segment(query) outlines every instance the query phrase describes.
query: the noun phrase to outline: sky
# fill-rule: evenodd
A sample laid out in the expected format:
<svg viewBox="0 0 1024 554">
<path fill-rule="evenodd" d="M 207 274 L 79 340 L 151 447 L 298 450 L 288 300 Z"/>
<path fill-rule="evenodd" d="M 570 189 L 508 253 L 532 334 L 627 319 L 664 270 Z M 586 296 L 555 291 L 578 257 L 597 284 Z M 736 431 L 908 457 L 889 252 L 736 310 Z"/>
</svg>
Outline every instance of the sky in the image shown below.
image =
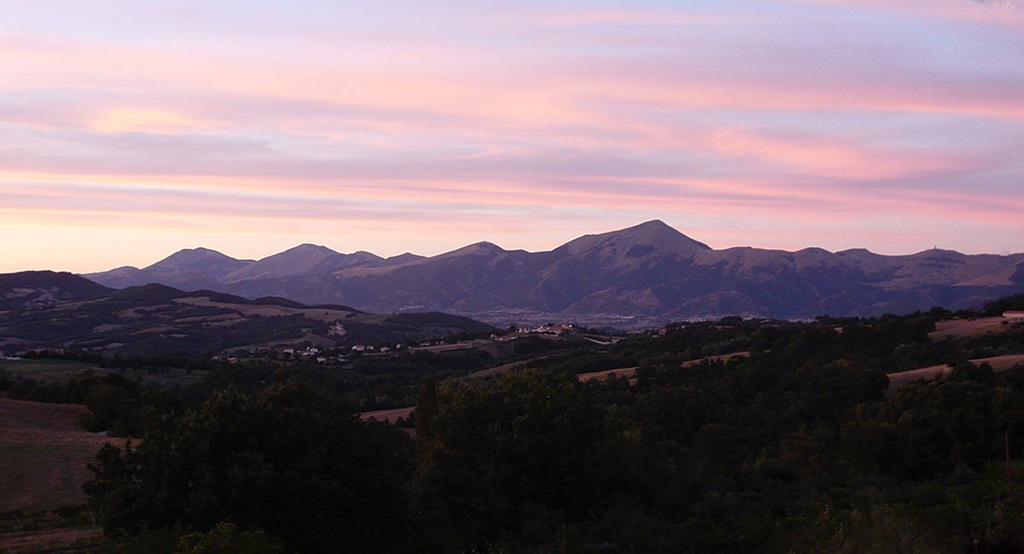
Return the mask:
<svg viewBox="0 0 1024 554">
<path fill-rule="evenodd" d="M 908 254 L 935 247 L 974 253 L 1024 253 L 1024 0 L 889 0 L 541 1 L 487 2 L 417 0 L 329 1 L 0 0 L 0 273 L 43 268 L 87 273 L 127 265 L 144 267 L 182 248 L 209 247 L 239 259 L 258 259 L 302 243 L 322 244 L 338 251 L 433 255 L 486 239 L 510 250 L 547 251 L 581 235 L 611 231 L 657 218 L 716 249 L 741 246 L 794 250 L 815 245 L 833 251 L 862 247 L 883 254 Z"/>
</svg>

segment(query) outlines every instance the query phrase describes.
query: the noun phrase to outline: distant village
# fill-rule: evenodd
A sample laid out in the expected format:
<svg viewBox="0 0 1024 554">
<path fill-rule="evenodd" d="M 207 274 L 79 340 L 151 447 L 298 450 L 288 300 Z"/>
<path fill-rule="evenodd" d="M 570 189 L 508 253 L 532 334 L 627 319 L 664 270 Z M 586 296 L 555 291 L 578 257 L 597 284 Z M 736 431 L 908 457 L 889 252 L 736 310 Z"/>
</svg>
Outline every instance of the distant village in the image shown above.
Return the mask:
<svg viewBox="0 0 1024 554">
<path fill-rule="evenodd" d="M 439 339 L 415 343 L 370 344 L 360 343 L 340 347 L 319 346 L 306 344 L 296 345 L 280 345 L 258 348 L 250 347 L 238 349 L 231 355 L 213 356 L 214 361 L 225 361 L 229 363 L 238 363 L 241 359 L 266 356 L 287 360 L 299 360 L 323 364 L 344 364 L 359 356 L 395 354 L 404 351 L 440 352 L 476 348 L 485 348 L 489 345 L 498 345 L 511 342 L 526 336 L 538 336 L 553 339 L 564 339 L 572 335 L 579 335 L 579 339 L 601 344 L 611 344 L 619 341 L 622 337 L 614 337 L 581 332 L 581 328 L 573 323 L 547 323 L 547 324 L 510 328 L 507 334 L 492 334 L 488 337 L 468 340 L 455 341 Z M 336 338 L 346 337 L 349 333 L 342 322 L 335 322 L 330 326 L 329 335 Z"/>
</svg>

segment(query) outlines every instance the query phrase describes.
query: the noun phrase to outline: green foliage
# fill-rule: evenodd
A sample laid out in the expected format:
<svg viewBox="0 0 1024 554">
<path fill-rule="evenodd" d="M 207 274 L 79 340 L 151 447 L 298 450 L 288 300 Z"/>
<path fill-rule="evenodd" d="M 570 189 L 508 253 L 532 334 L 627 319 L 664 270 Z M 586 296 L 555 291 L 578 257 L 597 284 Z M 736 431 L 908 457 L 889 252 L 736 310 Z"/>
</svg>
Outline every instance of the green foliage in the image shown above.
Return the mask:
<svg viewBox="0 0 1024 554">
<path fill-rule="evenodd" d="M 203 533 L 197 532 L 182 536 L 179 540 L 175 554 L 283 554 L 286 550 L 283 542 L 267 534 L 261 530 L 247 531 L 242 530 L 233 524 L 222 522 L 213 527 L 210 531 Z"/>
<path fill-rule="evenodd" d="M 423 445 L 429 465 L 423 469 L 424 502 L 429 503 L 433 516 L 455 526 L 469 545 L 497 539 L 502 532 L 530 535 L 546 535 L 541 530 L 551 531 L 556 524 L 582 517 L 605 502 L 607 492 L 601 482 L 601 448 L 604 437 L 604 414 L 595 396 L 570 375 L 554 375 L 535 372 L 506 373 L 489 386 L 458 388 L 442 401 L 442 408 L 432 420 L 432 436 Z"/>
<path fill-rule="evenodd" d="M 1005 311 L 1018 310 L 1024 310 L 1024 293 L 1012 296 L 1004 297 L 988 303 L 984 306 L 983 313 L 990 316 L 1001 316 Z"/>
<path fill-rule="evenodd" d="M 82 417 L 79 423 L 83 429 L 93 432 L 108 431 L 111 436 L 124 437 L 140 437 L 147 426 L 161 414 L 181 409 L 185 406 L 185 399 L 177 392 L 157 385 L 143 387 L 139 382 L 130 380 L 120 373 L 89 371 L 74 376 L 64 382 L 50 383 L 21 378 L 12 380 L 9 394 L 11 398 L 40 402 L 83 404 L 89 409 L 89 413 Z"/>
<path fill-rule="evenodd" d="M 211 373 L 210 388 L 236 382 L 248 392 L 218 391 L 202 408 L 156 419 L 140 445 L 101 450 L 88 488 L 91 504 L 119 545 L 177 530 L 162 552 L 203 539 L 228 538 L 243 544 L 252 533 L 279 537 L 290 551 L 445 552 L 770 552 L 998 552 L 1024 535 L 1024 368 L 1001 371 L 963 361 L 981 355 L 1024 353 L 1024 330 L 1008 326 L 998 334 L 930 340 L 928 334 L 944 310 L 868 319 L 823 317 L 808 323 L 727 319 L 720 322 L 671 325 L 663 336 L 648 332 L 602 347 L 536 338 L 521 342 L 519 361 L 529 370 L 507 372 L 493 379 L 453 379 L 489 362 L 475 351 L 362 358 L 350 368 L 329 370 L 298 364 L 219 368 Z M 392 427 L 358 423 L 339 398 L 375 405 L 415 401 L 416 445 Z M 935 364 L 953 364 L 947 376 L 890 390 L 887 373 Z M 90 386 L 98 413 L 131 406 L 105 381 Z M 636 366 L 635 377 L 580 384 L 575 373 Z M 176 400 L 142 390 L 136 403 L 175 406 Z"/>
<path fill-rule="evenodd" d="M 202 532 L 222 520 L 265 531 L 284 540 L 291 549 L 312 552 L 387 552 L 404 526 L 405 505 L 403 487 L 411 468 L 407 439 L 394 429 L 358 422 L 338 405 L 301 387 L 278 385 L 253 396 L 227 391 L 216 394 L 200 410 L 166 417 L 148 431 L 138 449 L 105 447 L 92 469 L 96 477 L 85 486 L 91 502 L 110 536 L 139 534 L 149 527 L 161 528 L 175 526 Z"/>
</svg>

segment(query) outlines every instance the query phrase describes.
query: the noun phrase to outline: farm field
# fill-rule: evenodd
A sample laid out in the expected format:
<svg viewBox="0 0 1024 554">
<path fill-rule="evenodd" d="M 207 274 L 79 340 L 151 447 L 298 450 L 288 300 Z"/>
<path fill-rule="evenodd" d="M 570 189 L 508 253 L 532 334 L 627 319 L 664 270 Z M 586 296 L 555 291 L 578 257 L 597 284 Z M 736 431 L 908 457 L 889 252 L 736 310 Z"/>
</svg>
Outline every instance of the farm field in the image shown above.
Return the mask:
<svg viewBox="0 0 1024 554">
<path fill-rule="evenodd" d="M 934 379 L 946 374 L 953 368 L 947 364 L 941 364 L 900 372 L 888 374 L 890 382 L 889 388 L 893 390 L 917 380 Z M 1024 365 L 1024 353 L 969 360 L 971 364 L 978 365 L 985 363 L 990 365 L 994 371 L 1004 371 L 1019 365 Z"/>
<path fill-rule="evenodd" d="M 999 316 L 989 317 L 950 319 L 936 322 L 936 329 L 928 335 L 930 339 L 939 340 L 951 337 L 974 337 L 992 333 L 1006 332 L 1013 328 L 1005 318 Z"/>
<path fill-rule="evenodd" d="M 72 542 L 100 538 L 101 532 L 79 508 L 87 502 L 81 486 L 91 477 L 87 465 L 108 438 L 79 429 L 75 422 L 88 411 L 82 406 L 38 403 L 0 398 L 0 515 L 4 515 L 0 529 L 0 552 L 21 552 L 53 545 L 66 545 Z"/>
<path fill-rule="evenodd" d="M 48 382 L 59 382 L 87 371 L 97 369 L 96 364 L 74 360 L 3 358 L 0 361 L 0 371 L 5 371 L 13 375 Z"/>
</svg>

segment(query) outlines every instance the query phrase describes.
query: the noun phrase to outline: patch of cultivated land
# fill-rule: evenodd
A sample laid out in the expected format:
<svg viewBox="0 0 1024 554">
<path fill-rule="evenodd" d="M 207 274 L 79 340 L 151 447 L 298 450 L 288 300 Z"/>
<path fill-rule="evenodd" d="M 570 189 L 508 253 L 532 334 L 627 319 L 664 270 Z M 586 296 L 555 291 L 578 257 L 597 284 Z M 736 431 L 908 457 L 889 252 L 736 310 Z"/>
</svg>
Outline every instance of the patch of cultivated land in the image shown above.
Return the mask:
<svg viewBox="0 0 1024 554">
<path fill-rule="evenodd" d="M 952 337 L 974 337 L 989 334 L 1006 332 L 1020 328 L 1018 324 L 1009 322 L 1006 318 L 996 316 L 971 319 L 955 319 L 936 322 L 936 329 L 928 335 L 933 340 L 941 340 Z M 938 378 L 948 373 L 952 368 L 948 363 L 888 374 L 890 382 L 889 389 L 896 389 L 912 381 Z M 1024 354 L 1013 354 L 1001 356 L 968 360 L 975 365 L 988 364 L 996 371 L 1004 371 L 1019 365 L 1024 365 Z"/>
<path fill-rule="evenodd" d="M 940 321 L 936 323 L 936 329 L 932 332 L 928 336 L 935 341 L 954 336 L 979 336 L 991 333 L 1005 332 L 1012 328 L 1008 320 L 1001 317 L 984 317 L 973 319 L 957 319 Z"/>
<path fill-rule="evenodd" d="M 583 382 L 595 380 L 598 381 L 605 381 L 613 377 L 618 378 L 634 378 L 637 368 L 638 367 L 633 367 L 621 368 L 596 372 L 578 374 L 578 379 Z"/>
<path fill-rule="evenodd" d="M 727 354 L 711 356 L 703 358 L 687 361 L 682 364 L 682 367 L 693 367 L 708 362 L 714 363 L 719 362 L 725 363 L 735 358 L 742 358 L 751 356 L 749 351 L 741 351 Z"/>
<path fill-rule="evenodd" d="M 439 353 L 458 350 L 466 350 L 474 348 L 474 341 L 462 341 L 457 343 L 447 344 L 443 344 L 427 346 L 413 347 L 410 349 L 416 351 L 422 351 L 434 353 Z"/>
<path fill-rule="evenodd" d="M 0 534 L 0 552 L 13 554 L 18 553 L 27 553 L 73 552 L 86 551 L 86 547 L 96 545 L 102 538 L 102 529 L 97 527 L 76 527 Z"/>
<path fill-rule="evenodd" d="M 0 398 L 0 513 L 18 510 L 43 510 L 66 506 L 83 504 L 86 499 L 81 486 L 91 475 L 86 467 L 103 443 L 113 440 L 76 427 L 78 419 L 87 412 L 86 407 L 78 405 L 48 404 Z"/>
<path fill-rule="evenodd" d="M 475 372 L 467 376 L 467 378 L 473 379 L 494 377 L 508 371 L 527 367 L 535 361 L 546 358 L 548 356 L 541 356 L 541 357 L 528 360 L 522 360 L 508 363 L 488 369 Z"/>
<path fill-rule="evenodd" d="M 912 381 L 918 380 L 935 379 L 948 373 L 953 368 L 949 363 L 900 372 L 888 374 L 890 382 L 889 389 L 896 389 Z M 1014 354 L 1001 356 L 968 360 L 974 365 L 989 364 L 994 371 L 1004 371 L 1019 365 L 1024 365 L 1024 354 Z"/>
<path fill-rule="evenodd" d="M 0 398 L 0 514 L 8 514 L 0 531 L 0 552 L 27 552 L 56 551 L 74 543 L 94 543 L 102 536 L 102 530 L 94 525 L 83 525 L 82 516 L 72 520 L 59 515 L 60 510 L 85 504 L 86 499 L 81 486 L 92 476 L 87 467 L 103 443 L 112 440 L 77 428 L 77 420 L 88 411 L 81 405 L 47 404 Z"/>
<path fill-rule="evenodd" d="M 578 378 L 582 381 L 596 380 L 603 381 L 608 379 L 613 375 L 617 378 L 633 378 L 638 367 L 628 367 L 596 372 L 578 374 Z M 686 361 L 681 364 L 682 368 L 693 367 L 705 363 L 713 363 L 720 362 L 724 363 L 736 358 L 749 357 L 750 353 L 745 351 L 721 355 L 712 356 Z"/>
<path fill-rule="evenodd" d="M 580 381 L 604 381 L 612 377 L 630 379 L 633 385 L 637 367 L 626 367 L 595 372 L 583 373 L 576 375 Z M 407 419 L 414 410 L 414 406 L 400 408 L 363 412 L 358 415 L 364 420 L 375 419 L 383 422 L 394 423 L 401 418 Z M 547 356 L 528 360 L 521 360 L 470 374 L 465 378 L 476 379 L 494 377 L 505 372 L 525 368 L 538 359 L 542 359 Z M 680 367 L 691 367 L 707 362 L 725 362 L 738 357 L 748 357 L 750 352 L 738 352 L 729 354 L 706 357 L 685 362 Z"/>
<path fill-rule="evenodd" d="M 0 370 L 9 372 L 13 375 L 44 382 L 57 383 L 66 382 L 74 377 L 92 372 L 99 373 L 118 373 L 131 380 L 136 380 L 146 384 L 158 384 L 164 386 L 188 386 L 201 381 L 209 372 L 202 370 L 190 370 L 177 368 L 167 368 L 157 372 L 133 369 L 110 370 L 101 368 L 94 364 L 71 360 L 37 359 L 0 359 Z"/>
<path fill-rule="evenodd" d="M 197 297 L 195 298 L 178 298 L 175 302 L 189 305 L 214 307 L 230 309 L 247 316 L 267 317 L 300 315 L 309 319 L 329 322 L 344 319 L 352 314 L 352 312 L 330 308 L 293 308 L 284 306 L 255 304 L 250 305 L 242 304 L 235 304 L 213 301 L 207 297 Z"/>
<path fill-rule="evenodd" d="M 404 407 L 400 408 L 373 411 L 360 413 L 360 418 L 365 421 L 372 419 L 382 422 L 395 423 L 400 419 L 408 419 L 415 407 Z"/>
<path fill-rule="evenodd" d="M 37 359 L 0 359 L 0 370 L 6 371 L 14 375 L 31 379 L 51 382 L 62 381 L 87 371 L 98 369 L 95 364 L 71 360 Z"/>
</svg>

